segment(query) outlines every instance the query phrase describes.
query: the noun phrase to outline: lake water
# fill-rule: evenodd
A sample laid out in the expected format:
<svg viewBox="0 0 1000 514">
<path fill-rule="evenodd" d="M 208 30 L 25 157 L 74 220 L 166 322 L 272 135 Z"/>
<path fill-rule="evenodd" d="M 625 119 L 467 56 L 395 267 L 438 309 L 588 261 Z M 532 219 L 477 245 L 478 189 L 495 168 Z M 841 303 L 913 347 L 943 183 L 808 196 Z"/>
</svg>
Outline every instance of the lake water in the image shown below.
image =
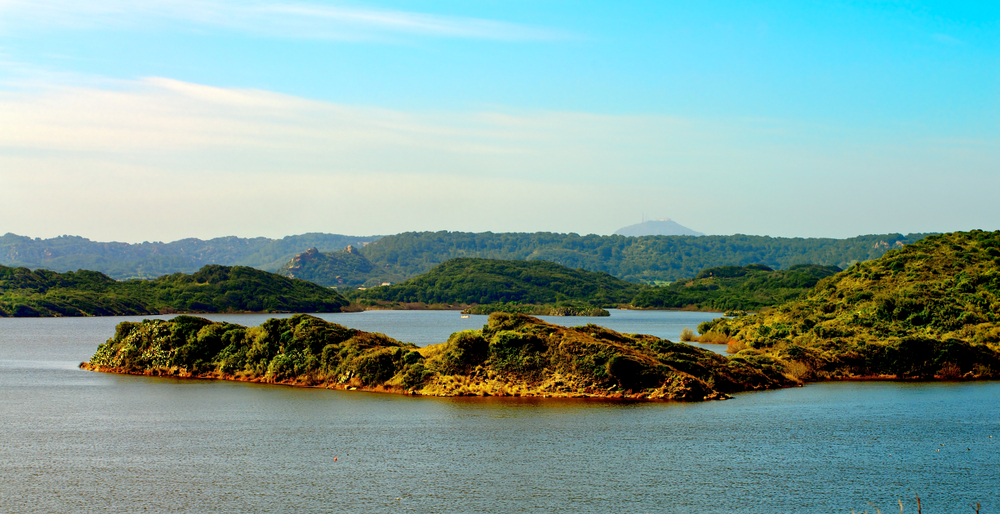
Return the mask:
<svg viewBox="0 0 1000 514">
<path fill-rule="evenodd" d="M 251 384 L 110 375 L 76 369 L 127 318 L 0 319 L 0 512 L 395 512 L 851 512 L 896 512 L 901 498 L 908 512 L 917 512 L 913 494 L 920 494 L 925 512 L 972 512 L 971 503 L 982 502 L 984 512 L 1000 511 L 1000 383 L 829 383 L 776 391 L 740 394 L 730 401 L 693 404 L 509 398 L 426 398 Z M 329 320 L 423 345 L 442 341 L 454 330 L 482 327 L 486 317 L 460 318 L 456 312 L 390 312 L 322 315 Z M 645 332 L 676 340 L 680 330 L 712 317 L 704 313 L 613 311 L 611 318 L 546 318 L 571 325 L 594 322 L 627 332 Z M 254 326 L 269 316 L 236 315 L 211 317 Z"/>
</svg>

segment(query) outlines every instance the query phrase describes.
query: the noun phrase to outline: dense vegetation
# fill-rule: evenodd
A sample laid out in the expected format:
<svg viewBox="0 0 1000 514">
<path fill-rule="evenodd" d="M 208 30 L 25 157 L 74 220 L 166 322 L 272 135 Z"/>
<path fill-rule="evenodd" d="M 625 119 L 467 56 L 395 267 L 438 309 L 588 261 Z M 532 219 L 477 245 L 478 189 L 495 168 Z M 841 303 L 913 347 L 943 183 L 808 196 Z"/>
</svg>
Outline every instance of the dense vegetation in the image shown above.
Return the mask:
<svg viewBox="0 0 1000 514">
<path fill-rule="evenodd" d="M 126 373 L 214 378 L 344 388 L 360 388 L 437 395 L 623 396 L 691 400 L 724 398 L 727 393 L 784 386 L 792 382 L 773 366 L 751 365 L 741 360 L 732 360 L 702 349 L 649 336 L 621 334 L 593 325 L 571 328 L 549 324 L 524 315 L 495 313 L 483 329 L 454 333 L 447 342 L 419 349 L 379 334 L 366 333 L 304 315 L 269 320 L 259 327 L 249 328 L 187 316 L 118 324 L 114 337 L 100 346 L 85 369 Z"/>
<path fill-rule="evenodd" d="M 378 285 L 370 276 L 374 268 L 373 264 L 352 246 L 348 246 L 345 250 L 336 252 L 323 253 L 314 248 L 294 257 L 276 272 L 281 275 L 310 281 L 325 286 L 333 287 L 367 285 Z"/>
<path fill-rule="evenodd" d="M 797 374 L 806 378 L 869 376 L 976 378 L 1000 376 L 1000 232 L 973 231 L 932 236 L 910 246 L 890 252 L 878 260 L 853 265 L 844 272 L 821 281 L 807 296 L 761 313 L 728 320 L 721 319 L 701 327 L 702 332 L 724 335 L 739 357 L 751 359 L 767 358 L 799 370 Z"/>
<path fill-rule="evenodd" d="M 192 273 L 207 264 L 242 265 L 274 272 L 298 254 L 315 247 L 321 252 L 337 252 L 352 244 L 372 263 L 368 273 L 353 265 L 323 270 L 329 263 L 313 262 L 292 273 L 325 285 L 351 285 L 401 281 L 416 276 L 451 258 L 472 257 L 512 260 L 546 260 L 574 268 L 606 272 L 624 280 L 649 283 L 667 282 L 694 275 L 702 268 L 760 263 L 779 270 L 802 263 L 844 266 L 881 256 L 887 249 L 918 240 L 923 234 L 892 234 L 861 236 L 844 240 L 830 239 L 775 238 L 759 236 L 652 236 L 636 237 L 541 233 L 495 233 L 425 232 L 400 234 L 381 238 L 312 233 L 277 239 L 224 237 L 205 241 L 191 238 L 168 243 L 148 242 L 137 244 L 98 242 L 72 235 L 42 240 L 7 233 L 0 237 L 0 264 L 63 271 L 86 269 L 99 271 L 116 279 L 151 278 L 177 272 Z M 339 275 L 344 284 L 334 278 Z"/>
<path fill-rule="evenodd" d="M 565 301 L 552 304 L 526 304 L 515 302 L 499 302 L 488 304 L 472 306 L 463 310 L 461 314 L 487 315 L 497 312 L 516 314 L 522 314 L 534 316 L 574 316 L 605 317 L 611 315 L 607 310 L 584 303 L 571 301 Z"/>
<path fill-rule="evenodd" d="M 251 268 L 210 265 L 193 274 L 172 274 L 149 281 L 143 280 L 116 281 L 99 272 L 83 271 L 62 273 L 0 266 L 0 316 L 77 316 L 132 315 L 176 312 L 336 312 L 349 303 L 333 290 L 306 281 L 291 279 Z"/>
<path fill-rule="evenodd" d="M 120 324 L 113 339 L 101 346 L 85 368 L 122 373 L 158 374 L 395 391 L 434 395 L 514 395 L 623 397 L 692 400 L 719 398 L 733 392 L 778 387 L 813 380 L 853 378 L 914 378 L 971 379 L 1000 377 L 1000 232 L 977 231 L 934 236 L 823 279 L 805 296 L 757 314 L 715 320 L 698 328 L 704 333 L 724 336 L 734 356 L 728 357 L 649 336 L 617 333 L 592 324 L 568 329 L 520 314 L 494 312 L 483 329 L 454 333 L 447 342 L 419 349 L 378 334 L 367 334 L 304 315 L 266 322 L 262 327 L 248 328 L 190 317 Z M 734 279 L 768 272 L 758 267 L 710 269 L 699 280 Z"/>
<path fill-rule="evenodd" d="M 327 251 L 343 249 L 347 245 L 359 245 L 379 238 L 313 233 L 286 237 L 282 239 L 223 237 L 205 241 L 193 238 L 185 239 L 169 243 L 149 242 L 134 244 L 112 242 L 97 242 L 77 236 L 63 236 L 43 240 L 8 233 L 0 237 L 0 264 L 18 267 L 41 268 L 57 271 L 68 271 L 80 269 L 97 270 L 115 279 L 150 278 L 178 272 L 191 273 L 208 264 L 239 265 L 274 271 L 298 253 L 314 247 Z"/>
<path fill-rule="evenodd" d="M 738 311 L 755 311 L 765 307 L 777 305 L 799 297 L 814 287 L 819 280 L 841 271 L 837 266 L 824 266 L 809 264 L 797 264 L 786 270 L 776 271 L 767 266 L 759 265 L 715 267 L 702 270 L 693 280 L 679 280 L 667 286 L 643 289 L 632 301 L 632 305 L 639 308 L 692 308 L 719 312 Z"/>
<path fill-rule="evenodd" d="M 617 279 L 605 273 L 573 269 L 546 261 L 511 261 L 475 258 L 458 258 L 443 263 L 424 274 L 399 284 L 374 288 L 351 294 L 361 304 L 380 302 L 421 302 L 431 304 L 487 304 L 499 302 L 515 302 L 537 304 L 551 304 L 565 299 L 597 306 L 627 304 L 643 286 Z"/>
<path fill-rule="evenodd" d="M 636 237 L 541 233 L 495 233 L 423 232 L 387 236 L 360 250 L 374 265 L 373 277 L 395 282 L 401 277 L 409 278 L 428 271 L 436 265 L 453 258 L 470 257 L 509 260 L 541 260 L 553 262 L 569 267 L 604 272 L 627 281 L 649 283 L 667 282 L 695 276 L 701 269 L 729 265 L 743 266 L 758 263 L 777 269 L 784 269 L 796 264 L 811 263 L 845 268 L 853 263 L 878 258 L 891 248 L 897 248 L 921 239 L 926 234 L 892 234 L 860 236 L 848 239 L 775 238 L 763 236 L 652 236 Z"/>
</svg>

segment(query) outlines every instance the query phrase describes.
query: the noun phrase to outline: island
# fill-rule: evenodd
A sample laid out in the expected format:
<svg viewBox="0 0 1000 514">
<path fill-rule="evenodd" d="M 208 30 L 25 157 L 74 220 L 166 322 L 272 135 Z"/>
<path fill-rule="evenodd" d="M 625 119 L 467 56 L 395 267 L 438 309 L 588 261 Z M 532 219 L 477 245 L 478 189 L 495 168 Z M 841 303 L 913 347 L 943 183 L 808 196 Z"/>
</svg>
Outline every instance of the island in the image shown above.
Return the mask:
<svg viewBox="0 0 1000 514">
<path fill-rule="evenodd" d="M 259 327 L 248 327 L 183 315 L 173 319 L 120 323 L 113 338 L 101 345 L 89 362 L 80 365 L 84 369 L 113 373 L 219 379 L 341 389 L 364 390 L 438 396 L 515 396 L 656 399 L 695 401 L 728 398 L 731 393 L 788 386 L 797 383 L 782 373 L 780 367 L 752 364 L 688 345 L 642 335 L 622 334 L 591 324 L 570 329 L 521 314 L 493 313 L 484 328 L 454 333 L 446 342 L 421 348 L 375 333 L 358 331 L 305 314 L 267 321 Z"/>
</svg>

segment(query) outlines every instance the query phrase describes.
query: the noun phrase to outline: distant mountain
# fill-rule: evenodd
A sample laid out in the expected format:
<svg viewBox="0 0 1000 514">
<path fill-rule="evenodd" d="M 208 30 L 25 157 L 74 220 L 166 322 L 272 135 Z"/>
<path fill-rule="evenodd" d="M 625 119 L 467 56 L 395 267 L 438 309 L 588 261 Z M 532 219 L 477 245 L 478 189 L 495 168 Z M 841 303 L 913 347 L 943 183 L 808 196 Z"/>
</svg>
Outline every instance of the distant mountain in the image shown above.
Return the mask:
<svg viewBox="0 0 1000 514">
<path fill-rule="evenodd" d="M 614 232 L 615 235 L 630 236 L 634 237 L 643 236 L 654 236 L 658 235 L 667 236 L 683 235 L 696 236 L 703 236 L 704 234 L 685 227 L 668 218 L 650 220 L 637 224 L 624 227 Z"/>
<path fill-rule="evenodd" d="M 320 233 L 311 233 L 286 237 L 282 239 L 223 237 L 207 240 L 189 238 L 169 243 L 147 242 L 136 244 L 113 242 L 98 242 L 77 236 L 63 236 L 47 239 L 32 238 L 8 233 L 0 237 L 0 265 L 59 271 L 74 271 L 80 269 L 99 271 L 115 279 L 150 278 L 179 272 L 191 273 L 209 264 L 248 266 L 274 272 L 294 256 L 310 248 L 328 251 L 339 250 L 348 245 L 360 246 L 379 239 L 378 236 L 363 237 Z"/>
</svg>

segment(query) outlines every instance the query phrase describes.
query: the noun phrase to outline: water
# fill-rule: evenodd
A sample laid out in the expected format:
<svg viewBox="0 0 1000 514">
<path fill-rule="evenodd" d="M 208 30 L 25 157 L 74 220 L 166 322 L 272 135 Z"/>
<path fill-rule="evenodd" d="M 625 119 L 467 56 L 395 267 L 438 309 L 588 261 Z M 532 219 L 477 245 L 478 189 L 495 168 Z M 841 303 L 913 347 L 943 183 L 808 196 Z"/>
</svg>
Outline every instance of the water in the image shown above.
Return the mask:
<svg viewBox="0 0 1000 514">
<path fill-rule="evenodd" d="M 1000 383 L 830 383 L 770 392 L 739 394 L 731 401 L 696 404 L 500 398 L 424 398 L 233 383 L 98 374 L 77 369 L 123 318 L 0 319 L 0 512 L 203 512 L 762 512 L 895 512 L 899 498 L 915 513 L 914 493 L 921 495 L 925 512 L 972 512 L 969 503 L 982 502 L 984 512 L 1000 511 Z M 330 320 L 421 344 L 443 341 L 452 330 L 480 327 L 486 318 L 461 319 L 455 312 L 375 312 L 323 316 Z M 614 328 L 644 326 L 667 338 L 710 314 L 617 311 L 596 321 Z M 215 316 L 251 326 L 267 316 Z M 575 326 L 589 320 L 548 318 Z"/>
</svg>

